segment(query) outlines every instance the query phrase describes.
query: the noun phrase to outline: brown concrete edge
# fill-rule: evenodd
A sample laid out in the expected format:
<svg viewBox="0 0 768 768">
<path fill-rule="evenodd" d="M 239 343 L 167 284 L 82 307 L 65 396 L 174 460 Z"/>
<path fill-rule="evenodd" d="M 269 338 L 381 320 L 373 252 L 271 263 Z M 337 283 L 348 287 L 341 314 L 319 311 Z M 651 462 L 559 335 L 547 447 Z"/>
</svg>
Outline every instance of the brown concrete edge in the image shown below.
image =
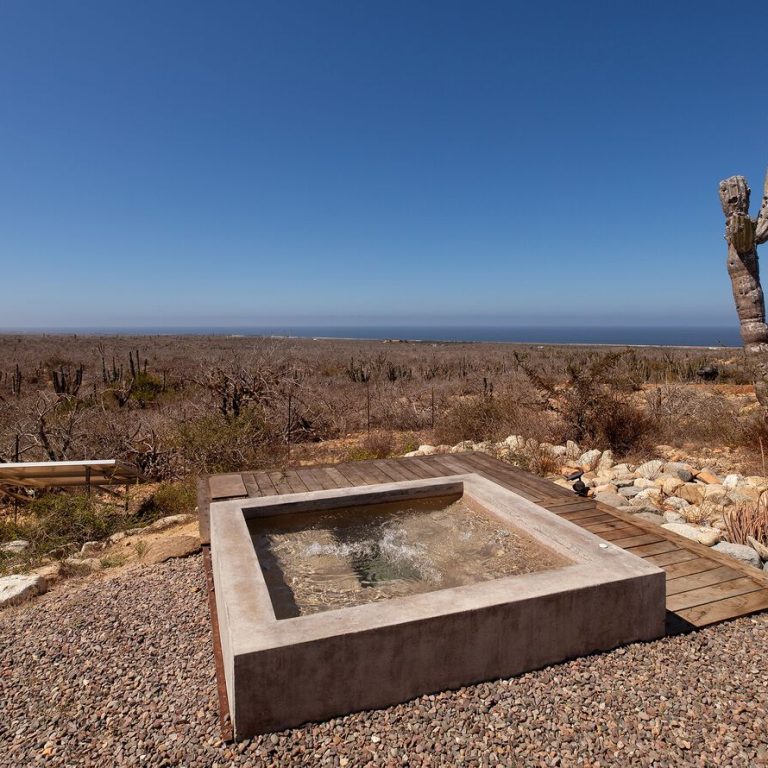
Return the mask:
<svg viewBox="0 0 768 768">
<path fill-rule="evenodd" d="M 222 740 L 226 742 L 234 742 L 234 733 L 230 715 L 229 704 L 224 671 L 222 650 L 220 638 L 210 549 L 210 545 L 203 545 L 202 549 L 210 615 L 216 679 L 219 708 L 219 717 Z"/>
<path fill-rule="evenodd" d="M 211 500 L 208 476 L 204 475 L 197 478 L 197 505 L 198 523 L 201 542 L 204 545 L 210 545 L 210 506 Z"/>
</svg>

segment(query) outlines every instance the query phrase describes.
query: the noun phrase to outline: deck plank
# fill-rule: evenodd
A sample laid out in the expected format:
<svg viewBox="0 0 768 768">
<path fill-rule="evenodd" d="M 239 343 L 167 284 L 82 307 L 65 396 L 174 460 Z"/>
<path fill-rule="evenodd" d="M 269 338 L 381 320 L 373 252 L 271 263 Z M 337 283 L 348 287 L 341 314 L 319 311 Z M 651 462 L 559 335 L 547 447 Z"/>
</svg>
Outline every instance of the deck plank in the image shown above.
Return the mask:
<svg viewBox="0 0 768 768">
<path fill-rule="evenodd" d="M 669 578 L 669 573 L 666 585 L 666 593 L 667 597 L 697 589 L 715 585 L 721 582 L 738 578 L 741 574 L 737 571 L 726 566 L 719 566 L 719 567 L 693 574 L 673 578 Z"/>
<path fill-rule="evenodd" d="M 723 598 L 732 597 L 760 590 L 760 586 L 754 581 L 747 577 L 742 577 L 691 590 L 667 597 L 668 610 L 676 611 L 718 601 Z"/>
<path fill-rule="evenodd" d="M 243 472 L 241 474 L 247 493 L 248 497 L 260 497 L 261 495 L 258 485 L 252 472 Z"/>
<path fill-rule="evenodd" d="M 761 590 L 694 607 L 694 608 L 679 610 L 678 615 L 684 620 L 695 626 L 705 626 L 768 609 L 768 590 Z"/>
<path fill-rule="evenodd" d="M 278 494 L 278 492 L 268 473 L 261 471 L 252 472 L 255 482 L 257 483 L 261 496 L 273 496 Z"/>
<path fill-rule="evenodd" d="M 210 495 L 212 500 L 218 500 L 230 498 L 244 497 L 248 495 L 247 490 L 240 473 L 229 473 L 227 474 L 214 475 L 209 478 Z"/>
<path fill-rule="evenodd" d="M 587 498 L 578 497 L 569 490 L 484 454 L 467 452 L 419 457 L 352 462 L 336 465 L 292 468 L 284 471 L 257 471 L 208 476 L 198 482 L 198 503 L 201 537 L 206 544 L 208 537 L 210 504 L 218 499 L 283 494 L 475 473 L 489 479 L 594 534 L 664 569 L 667 575 L 667 608 L 673 620 L 689 627 L 698 627 L 768 609 L 768 579 L 760 572 L 621 510 Z"/>
<path fill-rule="evenodd" d="M 661 567 L 664 565 L 674 564 L 691 560 L 698 558 L 696 554 L 687 550 L 678 548 L 674 550 L 657 555 L 645 556 L 644 559 Z"/>
<path fill-rule="evenodd" d="M 719 567 L 714 561 L 703 558 L 696 558 L 684 562 L 661 566 L 666 573 L 668 581 L 677 578 L 713 570 Z"/>
</svg>

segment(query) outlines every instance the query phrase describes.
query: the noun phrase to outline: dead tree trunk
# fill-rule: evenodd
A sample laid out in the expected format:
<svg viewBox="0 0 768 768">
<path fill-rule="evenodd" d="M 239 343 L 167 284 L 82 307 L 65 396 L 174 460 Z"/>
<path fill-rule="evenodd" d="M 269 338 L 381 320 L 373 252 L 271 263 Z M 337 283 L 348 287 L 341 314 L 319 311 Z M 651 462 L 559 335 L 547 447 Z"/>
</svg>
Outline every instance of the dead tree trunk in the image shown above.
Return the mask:
<svg viewBox="0 0 768 768">
<path fill-rule="evenodd" d="M 742 341 L 752 368 L 757 399 L 764 408 L 768 408 L 768 327 L 765 321 L 765 302 L 760 280 L 757 246 L 768 241 L 768 178 L 767 174 L 761 208 L 757 220 L 749 216 L 750 189 L 744 176 L 734 176 L 721 182 L 719 190 L 722 207 L 726 218 L 725 238 L 728 244 L 727 264 L 740 325 Z"/>
</svg>

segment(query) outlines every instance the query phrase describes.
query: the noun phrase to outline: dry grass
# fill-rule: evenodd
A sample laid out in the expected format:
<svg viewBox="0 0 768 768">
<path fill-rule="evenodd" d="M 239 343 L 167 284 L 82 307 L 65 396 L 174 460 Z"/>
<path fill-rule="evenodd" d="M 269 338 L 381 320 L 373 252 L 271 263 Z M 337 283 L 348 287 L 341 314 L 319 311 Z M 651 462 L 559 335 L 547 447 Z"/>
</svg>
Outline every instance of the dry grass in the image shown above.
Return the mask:
<svg viewBox="0 0 768 768">
<path fill-rule="evenodd" d="M 762 544 L 768 546 L 768 497 L 764 491 L 756 504 L 739 504 L 724 512 L 724 518 L 728 540 L 734 543 L 747 545 L 749 536 Z"/>
</svg>

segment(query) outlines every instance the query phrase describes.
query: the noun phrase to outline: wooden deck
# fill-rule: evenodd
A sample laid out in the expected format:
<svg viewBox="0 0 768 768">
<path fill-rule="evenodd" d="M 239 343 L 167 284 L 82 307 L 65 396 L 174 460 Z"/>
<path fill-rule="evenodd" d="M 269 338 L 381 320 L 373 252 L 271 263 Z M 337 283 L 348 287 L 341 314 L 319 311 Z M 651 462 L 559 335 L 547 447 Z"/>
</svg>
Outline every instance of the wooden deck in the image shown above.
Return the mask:
<svg viewBox="0 0 768 768">
<path fill-rule="evenodd" d="M 201 534 L 204 543 L 208 543 L 209 506 L 211 502 L 234 498 L 266 496 L 445 476 L 472 472 L 484 476 L 609 541 L 663 568 L 667 574 L 667 625 L 669 633 L 677 633 L 768 609 L 768 577 L 756 569 L 615 508 L 576 495 L 569 490 L 481 453 L 462 453 L 426 457 L 354 462 L 322 467 L 302 467 L 281 471 L 261 471 L 214 475 L 201 479 L 197 488 Z"/>
</svg>

